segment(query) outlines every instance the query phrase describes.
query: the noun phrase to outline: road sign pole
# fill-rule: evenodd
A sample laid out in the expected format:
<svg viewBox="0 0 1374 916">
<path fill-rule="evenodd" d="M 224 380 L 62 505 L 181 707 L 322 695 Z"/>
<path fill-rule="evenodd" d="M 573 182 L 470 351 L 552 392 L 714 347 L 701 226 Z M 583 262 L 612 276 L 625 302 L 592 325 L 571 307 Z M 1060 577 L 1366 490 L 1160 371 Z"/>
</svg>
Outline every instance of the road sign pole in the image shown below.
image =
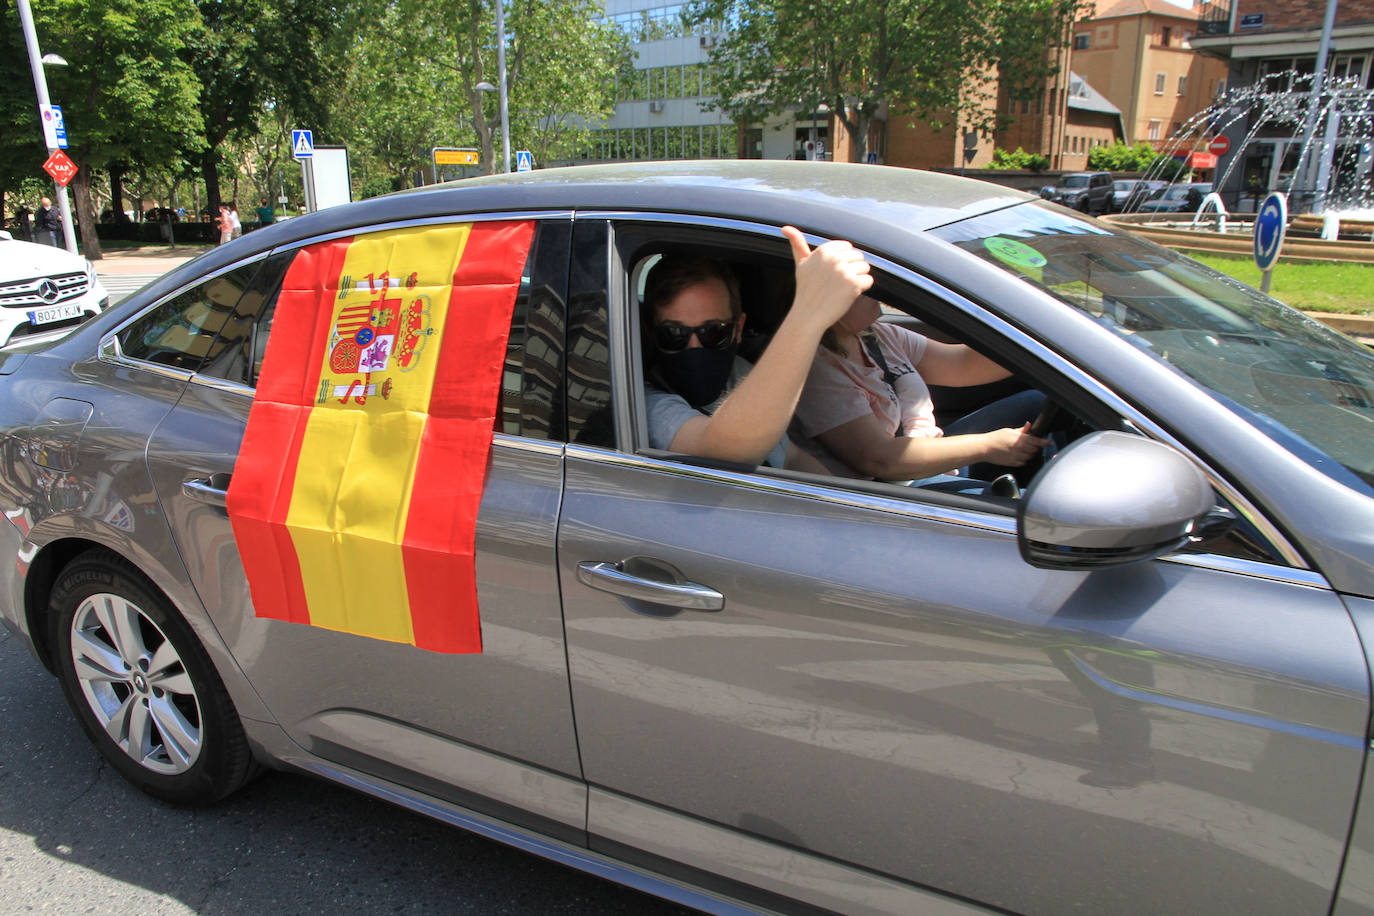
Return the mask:
<svg viewBox="0 0 1374 916">
<path fill-rule="evenodd" d="M 40 115 L 44 108 L 51 105 L 36 37 L 36 33 L 28 0 L 17 0 L 17 4 L 35 86 Z M 67 250 L 74 254 L 78 254 L 78 249 L 68 196 L 65 184 L 55 182 L 55 189 L 63 226 L 63 232 Z M 45 133 L 45 144 L 50 155 L 57 150 L 56 146 L 47 146 Z"/>
</svg>

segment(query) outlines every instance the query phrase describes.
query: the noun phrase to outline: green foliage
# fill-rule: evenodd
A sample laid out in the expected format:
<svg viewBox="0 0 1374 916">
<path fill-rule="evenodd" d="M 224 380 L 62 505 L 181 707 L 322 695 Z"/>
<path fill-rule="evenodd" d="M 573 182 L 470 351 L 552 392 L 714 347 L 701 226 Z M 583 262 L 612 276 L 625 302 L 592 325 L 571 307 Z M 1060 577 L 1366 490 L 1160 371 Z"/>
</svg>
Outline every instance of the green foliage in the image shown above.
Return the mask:
<svg viewBox="0 0 1374 916">
<path fill-rule="evenodd" d="M 1111 145 L 1094 147 L 1090 150 L 1087 164 L 1089 169 L 1122 172 L 1145 172 L 1159 155 L 1149 143 L 1142 141 L 1132 145 L 1119 141 Z"/>
<path fill-rule="evenodd" d="M 996 74 L 1015 98 L 1032 93 L 1055 68 L 1053 49 L 1062 46 L 1085 0 L 828 0 L 700 0 L 695 8 L 698 21 L 728 21 L 733 27 L 711 53 L 717 77 L 718 106 L 739 122 L 753 123 L 798 105 L 804 113 L 828 106 L 843 121 L 854 143 L 853 159 L 865 154 L 869 123 L 882 112 L 991 132 L 997 122 L 996 106 L 987 106 Z"/>
<path fill-rule="evenodd" d="M 122 161 L 155 168 L 179 165 L 185 151 L 195 151 L 204 144 L 199 137 L 204 123 L 198 105 L 199 82 L 183 56 L 202 23 L 195 8 L 179 0 L 105 0 L 99 4 L 83 0 L 56 0 L 33 6 L 41 50 L 64 56 L 70 66 L 46 68 L 52 100 L 63 107 L 70 145 L 68 153 L 79 165 L 99 169 Z"/>
<path fill-rule="evenodd" d="M 495 170 L 500 127 L 498 93 L 476 89 L 479 83 L 499 84 L 493 4 L 484 0 L 395 0 L 377 11 L 376 18 L 361 29 L 349 58 L 349 70 L 336 105 L 339 123 L 364 154 L 388 174 L 409 182 L 414 172 L 430 175 L 433 147 L 472 147 L 480 150 L 482 173 Z M 608 117 L 613 110 L 615 74 L 629 66 L 628 46 L 621 32 L 596 20 L 603 8 L 592 0 L 506 0 L 505 23 L 510 39 L 506 51 L 511 149 L 530 149 L 537 163 L 562 156 L 588 124 Z"/>
<path fill-rule="evenodd" d="M 1042 171 L 1048 168 L 1050 164 L 1048 157 L 1038 154 L 1027 153 L 1023 148 L 1018 146 L 1016 150 L 1010 151 L 999 148 L 993 150 L 993 161 L 988 167 L 992 169 L 1005 170 L 1019 170 Z"/>
<path fill-rule="evenodd" d="M 317 144 L 329 142 L 329 118 L 342 76 L 355 22 L 372 8 L 369 2 L 341 6 L 325 0 L 195 0 L 202 24 L 184 53 L 200 80 L 199 105 L 205 123 L 198 147 L 207 151 L 197 159 L 211 207 L 219 202 L 219 169 L 228 138 L 245 141 L 259 133 L 264 119 L 273 123 L 276 135 L 294 125 L 313 128 Z M 270 172 L 282 157 L 280 151 L 263 162 Z M 281 150 L 277 137 L 270 145 Z"/>
<path fill-rule="evenodd" d="M 1095 147 L 1090 150 L 1088 158 L 1088 168 L 1092 170 L 1145 173 L 1151 179 L 1172 181 L 1186 170 L 1183 163 L 1168 156 L 1161 155 L 1148 142 L 1140 141 L 1132 146 L 1120 141 L 1111 145 Z"/>
</svg>

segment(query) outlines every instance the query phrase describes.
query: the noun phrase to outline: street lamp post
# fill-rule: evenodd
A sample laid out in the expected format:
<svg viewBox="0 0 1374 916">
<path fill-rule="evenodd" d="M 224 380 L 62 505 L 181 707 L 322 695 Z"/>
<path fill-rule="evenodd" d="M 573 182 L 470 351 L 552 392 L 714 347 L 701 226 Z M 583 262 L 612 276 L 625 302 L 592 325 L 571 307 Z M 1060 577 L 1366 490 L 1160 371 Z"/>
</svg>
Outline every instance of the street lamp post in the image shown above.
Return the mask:
<svg viewBox="0 0 1374 916">
<path fill-rule="evenodd" d="M 28 0 L 16 0 L 35 86 L 41 121 L 41 113 L 50 103 L 45 74 L 43 68 L 44 63 L 67 63 L 55 55 L 44 56 L 40 55 L 31 12 Z M 66 187 L 56 182 L 56 194 L 62 219 L 66 248 L 73 254 L 78 253 L 75 234 Z M 58 148 L 48 146 L 49 155 Z"/>
<path fill-rule="evenodd" d="M 502 134 L 504 173 L 510 173 L 510 144 L 509 129 L 507 75 L 505 55 L 506 36 L 504 28 L 504 0 L 496 0 L 496 21 L 499 82 L 499 104 Z"/>
</svg>

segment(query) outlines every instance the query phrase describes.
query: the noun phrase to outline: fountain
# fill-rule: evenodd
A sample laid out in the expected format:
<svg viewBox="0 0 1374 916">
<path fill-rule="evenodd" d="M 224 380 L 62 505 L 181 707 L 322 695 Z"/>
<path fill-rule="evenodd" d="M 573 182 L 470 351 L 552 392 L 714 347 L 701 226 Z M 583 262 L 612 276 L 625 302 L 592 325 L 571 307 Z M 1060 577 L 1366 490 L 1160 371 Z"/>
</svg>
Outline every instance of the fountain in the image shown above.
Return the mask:
<svg viewBox="0 0 1374 916">
<path fill-rule="evenodd" d="M 1315 93 L 1313 75 L 1292 71 L 1264 74 L 1254 85 L 1227 91 L 1216 103 L 1190 118 L 1169 140 L 1158 163 L 1143 177 L 1158 180 L 1173 158 L 1204 149 L 1213 136 L 1229 136 L 1233 151 L 1198 210 L 1180 221 L 1181 214 L 1126 215 L 1122 220 L 1139 229 L 1185 224 L 1187 231 L 1224 233 L 1251 233 L 1250 220 L 1239 215 L 1252 213 L 1260 200 L 1272 190 L 1285 192 L 1294 213 L 1293 228 L 1331 240 L 1358 225 L 1361 238 L 1369 240 L 1374 213 L 1374 91 L 1359 87 L 1358 77 L 1330 72 Z"/>
</svg>

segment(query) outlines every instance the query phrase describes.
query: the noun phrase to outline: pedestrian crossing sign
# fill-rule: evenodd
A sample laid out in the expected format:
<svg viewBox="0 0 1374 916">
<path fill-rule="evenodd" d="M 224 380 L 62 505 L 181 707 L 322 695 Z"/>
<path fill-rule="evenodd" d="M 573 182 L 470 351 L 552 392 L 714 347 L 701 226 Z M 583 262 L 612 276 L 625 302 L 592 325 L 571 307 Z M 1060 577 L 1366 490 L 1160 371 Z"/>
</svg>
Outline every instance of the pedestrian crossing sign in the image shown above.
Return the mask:
<svg viewBox="0 0 1374 916">
<path fill-rule="evenodd" d="M 531 171 L 533 167 L 532 156 L 531 152 L 527 150 L 518 150 L 516 153 L 516 172 Z"/>
<path fill-rule="evenodd" d="M 313 158 L 313 136 L 311 130 L 301 129 L 292 129 L 292 157 L 298 160 Z"/>
</svg>

